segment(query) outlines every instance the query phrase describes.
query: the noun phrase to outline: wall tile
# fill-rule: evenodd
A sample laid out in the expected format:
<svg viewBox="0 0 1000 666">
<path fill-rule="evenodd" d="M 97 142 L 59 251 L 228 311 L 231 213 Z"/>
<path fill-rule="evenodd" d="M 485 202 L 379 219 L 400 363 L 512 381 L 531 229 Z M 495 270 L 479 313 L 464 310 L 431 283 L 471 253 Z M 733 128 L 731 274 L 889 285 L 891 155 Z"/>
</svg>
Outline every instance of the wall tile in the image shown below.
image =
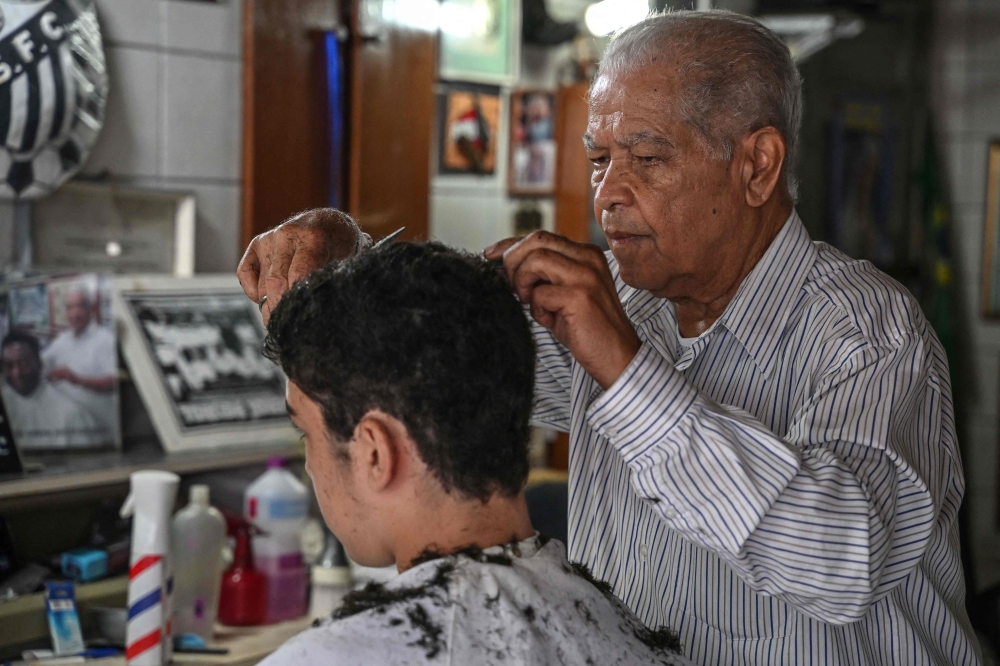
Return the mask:
<svg viewBox="0 0 1000 666">
<path fill-rule="evenodd" d="M 160 12 L 159 3 L 155 0 L 96 0 L 99 21 L 105 45 L 140 45 L 156 47 L 160 44 Z"/>
<path fill-rule="evenodd" d="M 953 201 L 961 206 L 984 206 L 986 198 L 986 181 L 989 141 L 986 137 L 965 136 L 965 138 L 951 142 L 945 151 L 946 159 L 946 171 Z"/>
<path fill-rule="evenodd" d="M 165 82 L 163 92 L 163 135 L 164 139 L 163 174 L 169 177 L 198 177 L 234 181 L 240 178 L 241 105 L 241 62 L 208 58 L 166 54 L 165 58 Z"/>
<path fill-rule="evenodd" d="M 164 46 L 170 49 L 179 49 L 204 52 L 237 57 L 242 53 L 242 0 L 223 0 L 219 2 L 194 2 L 186 0 L 166 0 L 163 4 L 164 9 L 165 33 Z"/>
<path fill-rule="evenodd" d="M 998 463 L 998 451 L 999 445 L 997 419 L 981 415 L 973 419 L 966 430 L 966 439 L 961 443 L 964 454 L 963 466 L 966 479 L 967 495 L 993 496 L 997 489 Z"/>
<path fill-rule="evenodd" d="M 975 212 L 953 213 L 952 254 L 953 268 L 957 278 L 963 282 L 978 284 L 981 276 L 982 266 L 984 235 L 984 214 L 980 209 Z M 973 209 L 979 209 L 978 205 Z"/>
<path fill-rule="evenodd" d="M 454 192 L 444 196 L 436 192 L 432 193 L 431 200 L 430 223 L 429 235 L 436 240 L 474 252 L 479 252 L 485 247 L 503 238 L 505 234 L 499 233 L 508 212 L 502 190 L 497 189 L 485 194 L 474 190 L 466 194 Z"/>
<path fill-rule="evenodd" d="M 83 170 L 86 174 L 97 174 L 105 171 L 122 176 L 156 176 L 159 170 L 159 131 L 160 113 L 158 99 L 159 81 L 158 55 L 154 52 L 126 47 L 109 46 L 106 50 L 110 85 L 104 127 Z"/>
<path fill-rule="evenodd" d="M 9 201 L 0 201 L 0 270 L 4 269 L 10 265 L 14 258 L 14 245 L 15 241 L 14 232 L 14 204 Z"/>
<path fill-rule="evenodd" d="M 230 273 L 235 271 L 242 251 L 239 245 L 241 227 L 240 222 L 240 198 L 241 188 L 237 185 L 222 186 L 195 184 L 192 188 L 196 195 L 197 218 L 195 264 L 197 273 Z"/>
<path fill-rule="evenodd" d="M 966 35 L 968 56 L 973 59 L 984 60 L 1000 61 L 1000 4 L 992 0 L 988 2 L 979 2 L 971 4 L 965 13 L 967 22 Z"/>
<path fill-rule="evenodd" d="M 965 131 L 990 135 L 1000 134 L 1000 57 L 996 59 L 970 62 L 967 85 L 963 102 L 966 106 Z"/>
<path fill-rule="evenodd" d="M 976 569 L 976 590 L 969 593 L 978 593 L 991 586 L 1000 583 L 1000 533 L 997 529 L 996 520 L 996 504 L 994 495 L 975 495 L 967 494 L 965 502 L 968 516 L 968 542 Z"/>
</svg>

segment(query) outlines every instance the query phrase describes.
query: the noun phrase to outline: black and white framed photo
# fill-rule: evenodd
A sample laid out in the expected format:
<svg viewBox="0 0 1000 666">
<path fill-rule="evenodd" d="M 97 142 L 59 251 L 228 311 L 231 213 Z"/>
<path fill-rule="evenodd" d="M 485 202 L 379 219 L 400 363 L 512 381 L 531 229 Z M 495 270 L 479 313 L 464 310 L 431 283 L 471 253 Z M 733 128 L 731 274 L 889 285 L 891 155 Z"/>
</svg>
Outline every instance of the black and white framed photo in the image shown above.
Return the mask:
<svg viewBox="0 0 1000 666">
<path fill-rule="evenodd" d="M 298 439 L 285 408 L 285 379 L 279 367 L 261 355 L 265 331 L 256 305 L 245 296 L 234 275 L 212 275 L 185 279 L 156 276 L 130 276 L 116 279 L 114 297 L 122 334 L 122 351 L 136 385 L 165 449 L 169 452 L 253 444 L 291 443 Z"/>
</svg>

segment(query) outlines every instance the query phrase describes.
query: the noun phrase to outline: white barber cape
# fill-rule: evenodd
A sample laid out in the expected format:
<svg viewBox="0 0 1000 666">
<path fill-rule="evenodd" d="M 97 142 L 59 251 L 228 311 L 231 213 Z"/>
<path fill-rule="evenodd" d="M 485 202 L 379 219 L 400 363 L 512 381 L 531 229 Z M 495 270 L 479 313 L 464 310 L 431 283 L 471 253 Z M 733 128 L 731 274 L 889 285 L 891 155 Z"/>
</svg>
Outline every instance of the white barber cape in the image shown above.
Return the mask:
<svg viewBox="0 0 1000 666">
<path fill-rule="evenodd" d="M 327 664 L 331 666 L 478 665 L 569 665 L 598 664 L 602 666 L 649 664 L 687 665 L 691 662 L 670 650 L 658 646 L 657 635 L 643 626 L 625 606 L 574 570 L 566 559 L 563 543 L 536 537 L 517 543 L 428 561 L 411 568 L 382 587 L 376 583 L 348 597 L 339 619 L 329 620 L 294 637 L 262 662 L 260 666 L 301 666 L 305 664 Z"/>
</svg>

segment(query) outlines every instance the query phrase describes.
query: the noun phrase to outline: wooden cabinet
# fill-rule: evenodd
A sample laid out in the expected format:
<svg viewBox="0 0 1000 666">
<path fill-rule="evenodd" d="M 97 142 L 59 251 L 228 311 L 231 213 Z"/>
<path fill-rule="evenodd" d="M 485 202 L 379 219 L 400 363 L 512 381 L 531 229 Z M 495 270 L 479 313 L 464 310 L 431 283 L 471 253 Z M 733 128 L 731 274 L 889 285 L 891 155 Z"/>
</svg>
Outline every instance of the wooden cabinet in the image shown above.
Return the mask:
<svg viewBox="0 0 1000 666">
<path fill-rule="evenodd" d="M 346 192 L 343 206 L 376 238 L 406 225 L 405 238 L 426 238 L 428 224 L 430 151 L 434 104 L 436 34 L 392 20 L 370 20 L 383 14 L 380 0 L 340 3 L 329 0 L 245 0 L 244 27 L 243 244 L 300 210 L 329 205 L 332 188 Z M 328 71 L 331 31 L 340 37 L 336 55 L 344 78 L 338 94 L 331 94 Z M 345 154 L 336 155 L 332 117 L 332 105 L 339 105 L 344 118 L 342 143 Z M 359 20 L 359 13 L 366 17 L 365 26 Z"/>
</svg>

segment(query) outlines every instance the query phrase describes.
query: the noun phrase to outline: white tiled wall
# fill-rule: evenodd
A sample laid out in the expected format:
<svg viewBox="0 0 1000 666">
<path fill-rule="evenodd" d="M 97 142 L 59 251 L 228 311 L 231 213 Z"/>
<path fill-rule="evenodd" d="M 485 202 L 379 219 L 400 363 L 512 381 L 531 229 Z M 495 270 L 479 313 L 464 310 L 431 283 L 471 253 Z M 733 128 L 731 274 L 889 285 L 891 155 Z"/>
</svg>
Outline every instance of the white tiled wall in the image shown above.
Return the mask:
<svg viewBox="0 0 1000 666">
<path fill-rule="evenodd" d="M 234 270 L 239 257 L 241 144 L 241 0 L 96 0 L 108 62 L 110 87 L 105 126 L 82 172 L 87 175 L 107 174 L 113 180 L 149 187 L 194 191 L 197 200 L 196 269 L 200 272 L 226 272 Z"/>
<path fill-rule="evenodd" d="M 964 310 L 960 328 L 967 330 L 970 343 L 968 369 L 974 374 L 962 383 L 969 388 L 966 397 L 965 450 L 966 501 L 969 512 L 969 536 L 978 591 L 1000 582 L 1000 532 L 997 528 L 997 499 L 998 449 L 1000 442 L 998 403 L 1000 396 L 1000 322 L 979 316 L 981 258 L 985 208 L 987 153 L 990 140 L 1000 136 L 1000 3 L 993 0 L 937 0 L 932 49 L 932 102 L 936 121 L 938 145 L 942 154 L 953 206 L 955 271 Z"/>
</svg>

